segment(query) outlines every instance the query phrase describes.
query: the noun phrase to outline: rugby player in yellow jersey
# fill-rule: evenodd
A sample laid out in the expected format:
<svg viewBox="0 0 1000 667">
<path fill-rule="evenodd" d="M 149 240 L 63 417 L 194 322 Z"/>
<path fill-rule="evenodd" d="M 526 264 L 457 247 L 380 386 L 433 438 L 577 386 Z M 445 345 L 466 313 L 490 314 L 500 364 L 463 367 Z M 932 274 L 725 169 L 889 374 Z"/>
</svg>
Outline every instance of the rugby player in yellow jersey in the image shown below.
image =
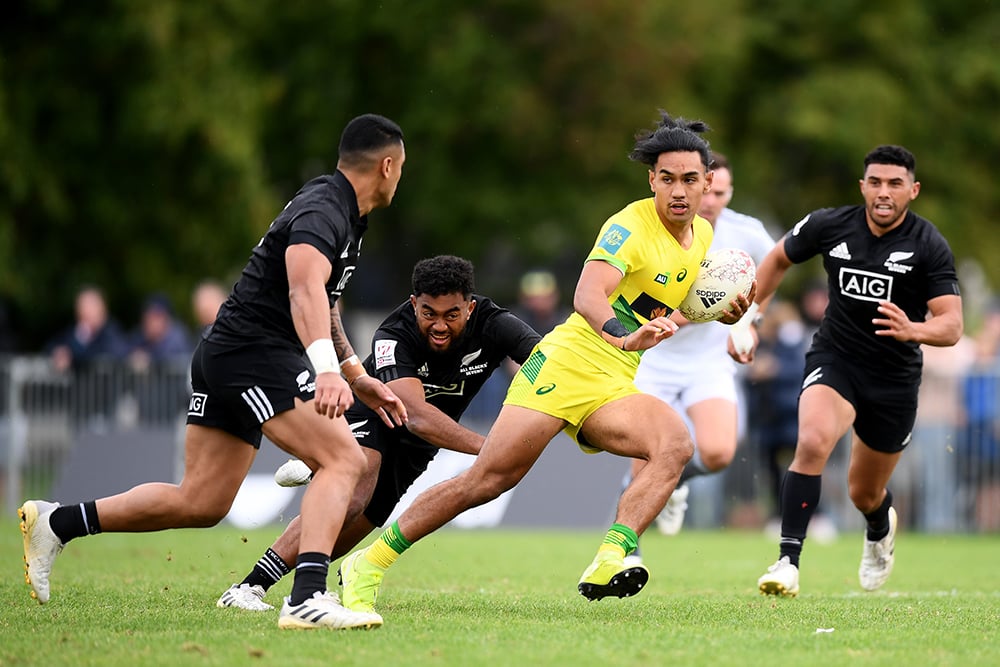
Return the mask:
<svg viewBox="0 0 1000 667">
<path fill-rule="evenodd" d="M 351 553 L 340 566 L 345 607 L 372 612 L 385 570 L 414 542 L 442 526 L 464 510 L 490 501 L 519 483 L 551 440 L 563 429 L 587 452 L 603 451 L 647 461 L 620 498 L 615 521 L 579 583 L 579 592 L 590 600 L 636 595 L 647 582 L 649 573 L 641 566 L 626 567 L 622 559 L 635 548 L 638 538 L 663 508 L 694 448 L 683 419 L 661 399 L 639 392 L 633 382 L 641 352 L 669 338 L 678 328 L 668 317 L 686 295 L 712 240 L 712 225 L 696 214 L 702 198 L 712 185 L 709 145 L 699 134 L 709 129 L 703 122 L 674 119 L 664 112 L 657 128 L 638 134 L 630 159 L 647 165 L 653 197 L 630 204 L 606 221 L 581 273 L 574 296 L 574 312 L 539 343 L 512 382 L 503 407 L 474 464 L 463 473 L 424 492 L 370 547 Z M 751 302 L 742 296 L 731 302 L 722 322 L 737 322 Z"/>
</svg>

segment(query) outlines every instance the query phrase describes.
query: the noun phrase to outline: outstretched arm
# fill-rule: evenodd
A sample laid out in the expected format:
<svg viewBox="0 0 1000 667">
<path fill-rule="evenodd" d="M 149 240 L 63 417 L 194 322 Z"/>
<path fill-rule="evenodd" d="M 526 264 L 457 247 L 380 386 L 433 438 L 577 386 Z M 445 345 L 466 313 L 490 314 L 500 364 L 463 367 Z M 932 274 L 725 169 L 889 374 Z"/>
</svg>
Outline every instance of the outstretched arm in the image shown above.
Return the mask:
<svg viewBox="0 0 1000 667">
<path fill-rule="evenodd" d="M 612 345 L 627 351 L 645 350 L 654 346 L 677 331 L 678 325 L 667 317 L 662 316 L 654 318 L 634 332 L 629 333 L 617 319 L 608 300 L 619 284 L 623 276 L 617 268 L 607 262 L 600 260 L 591 260 L 586 263 L 581 273 L 574 296 L 574 308 L 603 339 Z"/>
</svg>

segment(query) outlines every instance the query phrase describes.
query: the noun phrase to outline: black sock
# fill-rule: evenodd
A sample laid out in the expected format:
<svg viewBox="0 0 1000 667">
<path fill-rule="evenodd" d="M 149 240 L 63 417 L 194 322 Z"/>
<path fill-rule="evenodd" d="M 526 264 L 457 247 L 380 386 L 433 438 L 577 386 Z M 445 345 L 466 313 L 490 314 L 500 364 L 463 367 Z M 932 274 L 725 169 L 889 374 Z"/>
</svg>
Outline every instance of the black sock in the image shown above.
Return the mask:
<svg viewBox="0 0 1000 667">
<path fill-rule="evenodd" d="M 788 470 L 783 478 L 781 493 L 781 512 L 782 518 L 780 556 L 788 556 L 791 564 L 798 567 L 804 539 L 805 539 L 809 522 L 819 501 L 821 493 L 821 476 L 801 474 Z"/>
<path fill-rule="evenodd" d="M 712 472 L 706 468 L 697 453 L 696 453 L 683 469 L 678 482 L 678 486 L 682 485 L 692 478 L 705 475 L 712 474 Z"/>
<path fill-rule="evenodd" d="M 292 570 L 289 566 L 273 549 L 268 548 L 255 565 L 252 570 L 243 580 L 240 584 L 247 584 L 251 586 L 259 585 L 266 591 Z"/>
<path fill-rule="evenodd" d="M 882 539 L 888 534 L 890 527 L 888 511 L 892 504 L 892 493 L 886 488 L 886 494 L 882 503 L 877 509 L 870 513 L 864 515 L 867 523 L 866 530 L 866 539 L 870 541 L 877 541 Z"/>
<path fill-rule="evenodd" d="M 289 602 L 292 605 L 300 604 L 312 596 L 316 591 L 327 591 L 327 578 L 330 559 L 329 555 L 317 552 L 305 552 L 298 555 L 296 563 L 294 580 Z"/>
<path fill-rule="evenodd" d="M 96 500 L 83 503 L 56 508 L 52 513 L 49 519 L 52 530 L 63 544 L 74 538 L 101 533 L 101 529 L 96 508 Z"/>
</svg>

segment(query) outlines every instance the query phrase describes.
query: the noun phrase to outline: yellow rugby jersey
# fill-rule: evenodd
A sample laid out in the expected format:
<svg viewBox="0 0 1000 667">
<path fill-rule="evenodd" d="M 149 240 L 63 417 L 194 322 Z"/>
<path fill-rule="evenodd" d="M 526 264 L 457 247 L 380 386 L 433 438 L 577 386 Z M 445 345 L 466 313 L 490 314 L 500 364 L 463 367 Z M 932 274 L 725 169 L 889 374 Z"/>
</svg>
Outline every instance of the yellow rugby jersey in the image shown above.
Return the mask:
<svg viewBox="0 0 1000 667">
<path fill-rule="evenodd" d="M 698 273 L 700 265 L 712 242 L 713 230 L 708 221 L 696 215 L 693 221 L 693 241 L 689 249 L 682 248 L 674 236 L 664 228 L 655 210 L 653 197 L 631 203 L 606 221 L 595 245 L 585 261 L 601 260 L 610 263 L 623 273 L 623 279 L 608 299 L 617 318 L 631 333 L 656 316 L 668 316 L 681 303 Z M 543 338 L 544 342 L 570 348 L 584 354 L 613 355 L 636 368 L 641 353 L 621 351 L 608 343 L 575 311 L 568 320 Z M 668 339 L 659 344 L 670 344 Z"/>
</svg>

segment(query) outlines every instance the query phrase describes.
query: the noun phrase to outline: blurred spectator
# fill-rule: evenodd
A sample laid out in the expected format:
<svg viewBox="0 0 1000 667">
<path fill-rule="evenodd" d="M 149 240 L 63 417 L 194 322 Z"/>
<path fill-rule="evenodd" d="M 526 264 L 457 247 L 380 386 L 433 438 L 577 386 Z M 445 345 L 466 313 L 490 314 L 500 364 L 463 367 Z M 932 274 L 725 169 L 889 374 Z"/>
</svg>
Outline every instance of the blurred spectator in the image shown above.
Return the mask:
<svg viewBox="0 0 1000 667">
<path fill-rule="evenodd" d="M 85 286 L 78 291 L 75 301 L 75 323 L 52 340 L 46 347 L 46 352 L 51 355 L 53 364 L 58 371 L 65 371 L 71 369 L 80 370 L 101 359 L 120 360 L 126 356 L 129 348 L 127 340 L 117 322 L 110 318 L 104 296 L 99 288 L 92 286 Z"/>
<path fill-rule="evenodd" d="M 115 414 L 121 390 L 118 364 L 126 358 L 129 349 L 128 340 L 116 321 L 110 317 L 103 293 L 95 286 L 83 286 L 75 297 L 75 323 L 48 343 L 44 349 L 51 357 L 53 367 L 60 373 L 72 372 L 72 384 L 65 387 L 72 418 L 76 424 L 98 431 L 106 430 Z"/>
<path fill-rule="evenodd" d="M 517 306 L 512 310 L 518 317 L 537 331 L 541 335 L 548 333 L 557 325 L 563 322 L 569 316 L 569 310 L 560 306 L 560 293 L 555 276 L 551 272 L 543 270 L 536 270 L 525 273 L 521 279 Z"/>
<path fill-rule="evenodd" d="M 969 492 L 968 512 L 976 529 L 983 532 L 1000 531 L 1000 375 L 1000 308 L 994 307 L 987 315 L 981 328 L 975 338 L 975 361 L 962 382 L 964 426 L 959 442 L 962 448 L 958 459 L 960 471 L 959 484 Z"/>
<path fill-rule="evenodd" d="M 133 369 L 144 370 L 152 365 L 179 359 L 186 360 L 191 354 L 193 349 L 189 335 L 186 329 L 175 317 L 170 303 L 167 297 L 161 294 L 153 294 L 148 297 L 144 304 L 138 329 L 132 337 L 130 359 Z"/>
<path fill-rule="evenodd" d="M 146 424 L 170 424 L 185 408 L 189 399 L 190 387 L 187 369 L 193 349 L 188 331 L 176 318 L 170 303 L 166 296 L 157 293 L 149 296 L 144 303 L 139 326 L 132 339 L 132 350 L 129 357 L 130 366 L 135 373 L 133 389 L 137 414 L 128 418 L 119 413 L 119 422 L 130 422 L 135 417 Z"/>
<path fill-rule="evenodd" d="M 219 309 L 228 296 L 228 292 L 221 283 L 209 279 L 201 282 L 196 286 L 192 294 L 192 308 L 199 331 L 203 331 L 214 323 Z"/>
</svg>

